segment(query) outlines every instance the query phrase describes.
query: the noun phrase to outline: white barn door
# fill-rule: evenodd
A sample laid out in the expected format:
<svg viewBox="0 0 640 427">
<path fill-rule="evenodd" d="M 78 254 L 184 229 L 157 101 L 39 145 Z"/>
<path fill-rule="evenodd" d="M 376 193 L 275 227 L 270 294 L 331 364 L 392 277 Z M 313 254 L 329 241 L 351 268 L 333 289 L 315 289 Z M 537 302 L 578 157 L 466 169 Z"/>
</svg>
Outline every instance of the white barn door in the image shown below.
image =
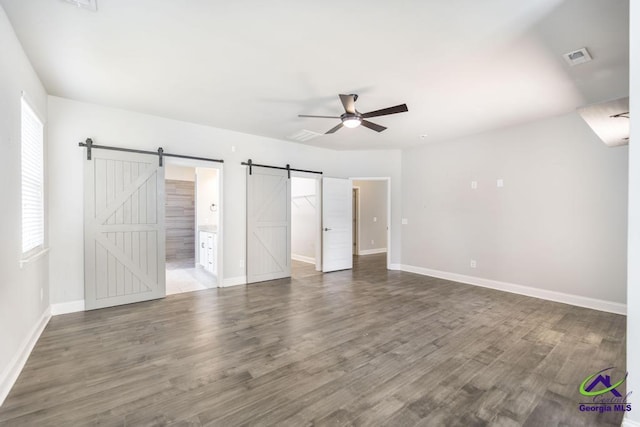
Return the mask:
<svg viewBox="0 0 640 427">
<path fill-rule="evenodd" d="M 322 213 L 323 241 L 322 272 L 328 272 L 353 268 L 352 225 L 352 213 L 353 193 L 351 179 L 329 178 L 323 177 L 322 182 Z"/>
<path fill-rule="evenodd" d="M 291 181 L 286 170 L 253 167 L 247 169 L 247 283 L 253 283 L 287 277 L 291 277 Z"/>
<path fill-rule="evenodd" d="M 85 220 L 84 224 L 85 242 L 85 309 L 96 309 L 165 297 L 164 169 L 159 167 L 158 156 L 101 150 L 92 150 L 92 160 L 85 160 Z"/>
</svg>

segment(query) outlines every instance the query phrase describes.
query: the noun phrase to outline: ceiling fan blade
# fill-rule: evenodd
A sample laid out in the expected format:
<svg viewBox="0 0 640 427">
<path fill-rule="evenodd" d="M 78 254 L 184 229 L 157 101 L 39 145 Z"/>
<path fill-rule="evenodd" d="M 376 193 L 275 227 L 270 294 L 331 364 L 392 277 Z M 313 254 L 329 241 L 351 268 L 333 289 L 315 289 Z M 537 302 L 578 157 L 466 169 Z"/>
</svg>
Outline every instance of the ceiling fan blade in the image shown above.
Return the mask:
<svg viewBox="0 0 640 427">
<path fill-rule="evenodd" d="M 362 114 L 362 118 L 368 118 L 375 117 L 392 114 L 404 112 L 408 111 L 407 104 L 402 104 L 396 106 L 378 110 Z"/>
<path fill-rule="evenodd" d="M 385 127 L 366 120 L 362 120 L 361 123 L 361 125 L 378 132 L 381 132 L 388 128 Z"/>
<path fill-rule="evenodd" d="M 298 117 L 313 118 L 327 118 L 338 119 L 341 117 L 339 116 L 331 116 L 313 115 L 298 115 Z"/>
<path fill-rule="evenodd" d="M 343 123 L 342 122 L 336 126 L 325 133 L 326 134 L 330 134 L 334 133 L 338 130 L 343 127 Z"/>
<path fill-rule="evenodd" d="M 353 114 L 356 112 L 355 107 L 355 97 L 353 94 L 347 95 L 340 94 L 339 96 L 342 103 L 346 112 L 349 113 Z"/>
</svg>

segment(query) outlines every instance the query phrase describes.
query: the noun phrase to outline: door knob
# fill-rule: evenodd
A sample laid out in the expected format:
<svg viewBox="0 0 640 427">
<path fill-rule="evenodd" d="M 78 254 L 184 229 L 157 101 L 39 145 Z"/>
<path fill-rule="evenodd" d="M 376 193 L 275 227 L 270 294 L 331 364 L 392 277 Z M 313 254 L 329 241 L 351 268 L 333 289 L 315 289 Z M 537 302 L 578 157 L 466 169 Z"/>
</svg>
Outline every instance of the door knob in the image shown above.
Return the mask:
<svg viewBox="0 0 640 427">
<path fill-rule="evenodd" d="M 330 228 L 324 228 L 324 231 L 329 231 L 332 229 Z"/>
</svg>

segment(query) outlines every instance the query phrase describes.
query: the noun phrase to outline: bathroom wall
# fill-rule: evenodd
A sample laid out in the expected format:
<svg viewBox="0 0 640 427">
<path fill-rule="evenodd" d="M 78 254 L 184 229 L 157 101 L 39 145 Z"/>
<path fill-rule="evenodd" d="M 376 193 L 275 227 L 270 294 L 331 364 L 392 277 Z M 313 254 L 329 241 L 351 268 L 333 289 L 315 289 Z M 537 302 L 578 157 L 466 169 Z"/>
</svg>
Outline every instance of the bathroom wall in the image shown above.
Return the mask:
<svg viewBox="0 0 640 427">
<path fill-rule="evenodd" d="M 218 223 L 219 204 L 218 183 L 218 172 L 216 169 L 204 168 L 196 168 L 196 189 L 197 217 L 198 227 L 206 226 L 209 227 L 217 227 Z"/>
<path fill-rule="evenodd" d="M 195 253 L 195 181 L 172 180 L 168 179 L 165 182 L 166 199 L 165 208 L 166 240 L 166 260 L 170 262 L 189 259 L 194 259 Z"/>
</svg>

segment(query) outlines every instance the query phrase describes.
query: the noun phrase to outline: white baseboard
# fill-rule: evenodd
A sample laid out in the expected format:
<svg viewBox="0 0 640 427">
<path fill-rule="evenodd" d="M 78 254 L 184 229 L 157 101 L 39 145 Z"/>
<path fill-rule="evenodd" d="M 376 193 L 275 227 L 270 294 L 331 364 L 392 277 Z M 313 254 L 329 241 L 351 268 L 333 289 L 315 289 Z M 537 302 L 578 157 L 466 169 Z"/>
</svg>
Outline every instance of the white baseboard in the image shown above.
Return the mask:
<svg viewBox="0 0 640 427">
<path fill-rule="evenodd" d="M 402 270 L 402 265 L 400 264 L 390 263 L 388 269 L 391 270 Z"/>
<path fill-rule="evenodd" d="M 49 306 L 43 313 L 38 321 L 31 330 L 29 334 L 25 337 L 18 350 L 7 367 L 0 375 L 0 407 L 3 404 L 10 391 L 22 370 L 40 336 L 51 318 L 51 311 Z"/>
<path fill-rule="evenodd" d="M 55 316 L 55 315 L 59 315 L 78 312 L 85 311 L 85 300 L 75 300 L 77 301 L 72 301 L 61 303 L 51 304 L 51 314 Z"/>
<path fill-rule="evenodd" d="M 625 413 L 621 427 L 640 427 L 640 422 L 638 421 L 631 420 L 628 418 L 629 414 L 630 413 Z"/>
<path fill-rule="evenodd" d="M 237 277 L 227 278 L 223 279 L 222 284 L 218 287 L 227 287 L 241 285 L 246 285 L 247 281 L 247 280 L 246 276 L 239 276 Z"/>
<path fill-rule="evenodd" d="M 387 248 L 376 248 L 372 249 L 362 250 L 358 251 L 358 255 L 370 255 L 375 254 L 386 253 L 387 252 Z"/>
<path fill-rule="evenodd" d="M 400 270 L 423 275 L 440 278 L 452 281 L 504 291 L 547 300 L 578 306 L 617 314 L 626 315 L 627 309 L 626 304 L 580 296 L 515 284 L 459 274 L 406 265 L 401 265 Z"/>
<path fill-rule="evenodd" d="M 315 265 L 315 258 L 301 255 L 295 254 L 291 254 L 292 261 L 293 260 L 313 264 Z"/>
</svg>

